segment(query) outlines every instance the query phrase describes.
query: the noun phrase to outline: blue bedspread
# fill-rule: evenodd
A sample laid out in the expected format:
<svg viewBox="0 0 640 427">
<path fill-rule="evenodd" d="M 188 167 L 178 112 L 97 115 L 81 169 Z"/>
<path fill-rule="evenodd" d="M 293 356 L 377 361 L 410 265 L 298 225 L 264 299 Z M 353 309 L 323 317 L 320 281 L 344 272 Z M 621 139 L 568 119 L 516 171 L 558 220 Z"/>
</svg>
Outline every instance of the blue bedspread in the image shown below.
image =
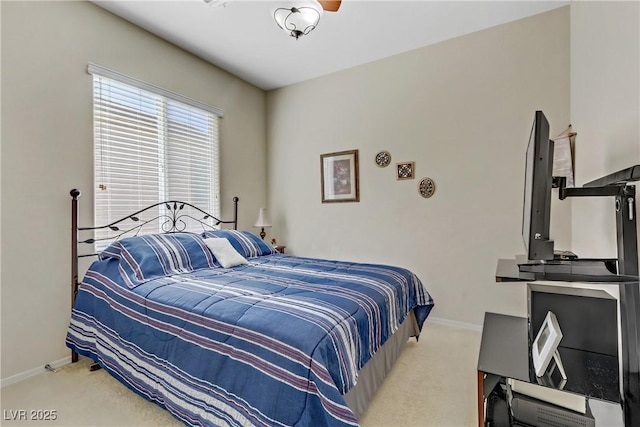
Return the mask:
<svg viewBox="0 0 640 427">
<path fill-rule="evenodd" d="M 192 272 L 149 279 L 133 286 L 124 281 L 118 269 L 118 259 L 111 258 L 94 262 L 83 280 L 74 306 L 66 342 L 70 348 L 97 361 L 113 375 L 137 393 L 167 409 L 183 422 L 192 425 L 239 425 L 288 426 L 357 425 L 357 420 L 341 396 L 357 383 L 357 373 L 413 310 L 421 328 L 434 303 L 414 273 L 402 268 L 276 255 L 268 255 L 250 259 L 250 264 L 231 268 L 204 268 Z"/>
</svg>

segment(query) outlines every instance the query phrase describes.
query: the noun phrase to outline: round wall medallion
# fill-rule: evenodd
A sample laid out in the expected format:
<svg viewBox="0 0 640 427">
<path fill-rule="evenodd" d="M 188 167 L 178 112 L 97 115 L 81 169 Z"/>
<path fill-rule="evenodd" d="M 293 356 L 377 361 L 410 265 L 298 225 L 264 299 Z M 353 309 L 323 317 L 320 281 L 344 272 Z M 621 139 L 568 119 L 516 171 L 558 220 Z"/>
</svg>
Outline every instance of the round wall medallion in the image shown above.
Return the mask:
<svg viewBox="0 0 640 427">
<path fill-rule="evenodd" d="M 391 154 L 387 151 L 383 150 L 383 151 L 378 152 L 375 157 L 375 162 L 377 166 L 381 167 L 385 167 L 389 165 L 391 161 Z"/>
<path fill-rule="evenodd" d="M 419 192 L 422 196 L 426 198 L 430 198 L 435 192 L 436 187 L 435 186 L 435 182 L 430 178 L 426 177 L 422 179 L 421 179 L 418 186 Z"/>
</svg>

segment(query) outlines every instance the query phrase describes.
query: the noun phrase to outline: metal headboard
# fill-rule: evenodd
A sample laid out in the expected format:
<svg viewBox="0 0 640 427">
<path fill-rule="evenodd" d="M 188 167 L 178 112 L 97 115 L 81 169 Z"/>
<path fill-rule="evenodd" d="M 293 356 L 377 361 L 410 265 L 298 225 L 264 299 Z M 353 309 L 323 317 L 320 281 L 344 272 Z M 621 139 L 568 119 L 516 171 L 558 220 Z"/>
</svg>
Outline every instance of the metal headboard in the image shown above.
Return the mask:
<svg viewBox="0 0 640 427">
<path fill-rule="evenodd" d="M 111 241 L 126 237 L 138 235 L 145 225 L 152 223 L 158 223 L 163 233 L 172 233 L 186 231 L 188 224 L 199 224 L 204 231 L 208 229 L 215 229 L 222 224 L 233 224 L 233 230 L 237 230 L 238 212 L 238 197 L 233 197 L 234 207 L 234 215 L 233 220 L 222 220 L 191 204 L 186 202 L 172 200 L 153 204 L 126 216 L 109 224 L 91 227 L 78 227 L 78 198 L 82 195 L 78 189 L 73 189 L 69 192 L 72 198 L 71 207 L 72 214 L 71 223 L 71 286 L 72 290 L 71 305 L 73 307 L 78 290 L 78 264 L 79 258 L 97 256 L 94 244 L 100 241 Z M 79 235 L 83 232 L 92 232 L 97 230 L 108 230 L 112 233 L 106 237 L 97 239 L 93 237 L 80 240 Z M 79 244 L 91 245 L 94 252 L 79 254 Z M 72 352 L 72 362 L 76 362 L 78 358 L 77 352 Z M 158 214 L 156 209 L 164 205 L 166 211 Z M 188 213 L 184 211 L 185 207 L 191 208 L 196 213 Z M 154 213 L 148 218 L 144 218 L 144 213 Z M 199 218 L 195 214 L 200 214 L 203 216 Z"/>
</svg>

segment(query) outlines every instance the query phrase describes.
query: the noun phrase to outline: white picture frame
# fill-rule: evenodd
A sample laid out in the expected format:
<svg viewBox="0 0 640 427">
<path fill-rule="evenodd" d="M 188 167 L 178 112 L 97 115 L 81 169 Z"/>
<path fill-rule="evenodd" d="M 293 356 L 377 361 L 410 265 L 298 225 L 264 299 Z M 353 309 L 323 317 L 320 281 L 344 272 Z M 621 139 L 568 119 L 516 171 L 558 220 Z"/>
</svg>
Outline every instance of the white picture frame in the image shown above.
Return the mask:
<svg viewBox="0 0 640 427">
<path fill-rule="evenodd" d="M 543 377 L 551 360 L 557 352 L 557 348 L 562 339 L 563 335 L 555 314 L 549 311 L 546 316 L 533 342 L 531 350 L 535 373 L 537 377 Z M 566 377 L 558 356 L 556 360 L 564 377 Z"/>
</svg>

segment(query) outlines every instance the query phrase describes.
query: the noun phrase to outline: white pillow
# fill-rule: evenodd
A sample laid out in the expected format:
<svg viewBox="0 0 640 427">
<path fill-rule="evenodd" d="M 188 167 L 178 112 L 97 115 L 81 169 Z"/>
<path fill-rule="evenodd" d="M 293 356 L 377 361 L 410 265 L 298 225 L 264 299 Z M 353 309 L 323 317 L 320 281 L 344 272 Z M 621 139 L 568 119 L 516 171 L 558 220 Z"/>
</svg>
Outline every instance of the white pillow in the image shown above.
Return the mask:
<svg viewBox="0 0 640 427">
<path fill-rule="evenodd" d="M 207 246 L 212 252 L 217 260 L 223 268 L 228 268 L 244 264 L 248 264 L 248 261 L 240 254 L 239 254 L 231 244 L 227 238 L 207 238 L 203 240 Z"/>
</svg>

